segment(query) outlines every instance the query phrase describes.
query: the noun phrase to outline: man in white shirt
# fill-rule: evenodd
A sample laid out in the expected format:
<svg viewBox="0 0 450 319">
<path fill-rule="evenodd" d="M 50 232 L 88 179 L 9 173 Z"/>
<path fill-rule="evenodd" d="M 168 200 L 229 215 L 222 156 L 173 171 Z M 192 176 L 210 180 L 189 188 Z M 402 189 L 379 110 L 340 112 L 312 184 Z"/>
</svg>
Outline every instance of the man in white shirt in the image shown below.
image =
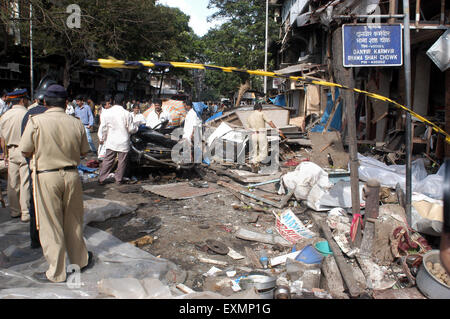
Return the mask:
<svg viewBox="0 0 450 319">
<path fill-rule="evenodd" d="M 118 159 L 118 167 L 115 173 L 115 179 L 117 184 L 121 184 L 127 168 L 128 153 L 130 149 L 130 135 L 136 133 L 139 127 L 134 123 L 132 114 L 124 109 L 121 105 L 123 102 L 123 96 L 117 95 L 114 99 L 114 104 L 111 108 L 105 109 L 102 111 L 100 119 L 100 126 L 98 130 L 99 143 L 105 145 L 106 153 L 100 168 L 99 177 L 99 184 L 104 185 L 106 179 L 112 171 L 116 156 Z"/>
<path fill-rule="evenodd" d="M 184 121 L 184 125 L 183 138 L 184 139 L 191 143 L 192 143 L 194 134 L 194 128 L 196 127 L 200 127 L 202 126 L 202 122 L 195 111 L 192 107 L 192 103 L 190 102 L 186 102 L 185 105 L 186 110 L 188 111 Z"/>
<path fill-rule="evenodd" d="M 163 111 L 161 105 L 162 104 L 161 100 L 157 100 L 154 104 L 155 106 L 154 110 L 150 112 L 151 113 L 147 116 L 146 125 L 146 126 L 152 129 L 157 129 L 164 128 L 164 127 L 171 119 L 171 117 L 169 113 Z"/>
<path fill-rule="evenodd" d="M 0 116 L 8 110 L 8 105 L 6 103 L 7 91 L 3 91 L 2 95 L 0 99 Z"/>
<path fill-rule="evenodd" d="M 133 118 L 134 123 L 139 127 L 141 125 L 146 125 L 146 120 L 143 114 L 141 112 L 140 114 L 140 109 L 138 105 L 135 105 L 132 110 L 131 114 Z"/>
<path fill-rule="evenodd" d="M 184 162 L 191 162 L 200 163 L 202 154 L 201 137 L 201 133 L 202 121 L 199 117 L 197 113 L 192 106 L 192 102 L 185 102 L 185 107 L 188 112 L 187 113 L 184 121 L 183 134 L 182 138 L 185 144 L 185 149 L 189 149 L 189 153 L 192 154 L 190 151 L 193 146 L 194 156 L 190 155 L 191 159 L 185 157 Z M 198 138 L 194 138 L 195 135 Z"/>
</svg>

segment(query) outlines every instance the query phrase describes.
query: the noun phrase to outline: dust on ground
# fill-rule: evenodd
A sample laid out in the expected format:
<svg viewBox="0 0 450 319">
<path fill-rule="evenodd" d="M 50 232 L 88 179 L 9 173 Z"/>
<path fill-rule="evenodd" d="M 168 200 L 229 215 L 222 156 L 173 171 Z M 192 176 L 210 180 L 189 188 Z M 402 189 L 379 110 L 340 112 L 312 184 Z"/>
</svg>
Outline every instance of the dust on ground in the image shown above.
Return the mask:
<svg viewBox="0 0 450 319">
<path fill-rule="evenodd" d="M 153 236 L 153 242 L 140 248 L 154 255 L 171 261 L 187 272 L 185 284 L 195 290 L 202 291 L 205 277 L 201 276 L 214 266 L 224 270 L 235 270 L 241 267 L 252 267 L 247 258 L 239 260 L 233 260 L 230 256 L 217 254 L 205 249 L 205 241 L 209 239 L 218 241 L 233 249 L 245 257 L 245 246 L 257 253 L 263 248 L 271 253 L 272 245 L 243 240 L 235 237 L 234 233 L 237 228 L 241 227 L 262 233 L 276 233 L 274 216 L 270 211 L 263 213 L 234 209 L 233 205 L 242 205 L 239 200 L 224 189 L 217 193 L 191 199 L 177 200 L 169 199 L 143 190 L 141 186 L 200 180 L 202 179 L 194 172 L 183 172 L 154 170 L 147 173 L 151 176 L 144 179 L 141 175 L 135 184 L 119 185 L 112 183 L 101 186 L 96 180 L 83 184 L 84 193 L 89 196 L 119 201 L 132 205 L 137 205 L 138 209 L 134 212 L 123 216 L 109 219 L 104 222 L 94 222 L 89 225 L 110 233 L 124 242 L 129 242 L 147 235 Z M 197 257 L 203 257 L 225 262 L 228 266 L 221 266 L 200 262 Z M 308 217 L 304 215 L 300 219 Z M 275 189 L 275 184 L 271 186 Z"/>
</svg>

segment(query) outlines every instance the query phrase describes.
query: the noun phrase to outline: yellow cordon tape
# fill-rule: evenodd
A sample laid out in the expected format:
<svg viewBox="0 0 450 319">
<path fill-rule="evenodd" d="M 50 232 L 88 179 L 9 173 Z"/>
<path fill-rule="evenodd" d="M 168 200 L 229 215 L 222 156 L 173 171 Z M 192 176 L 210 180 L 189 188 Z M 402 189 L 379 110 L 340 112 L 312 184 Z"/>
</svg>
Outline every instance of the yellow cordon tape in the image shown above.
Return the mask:
<svg viewBox="0 0 450 319">
<path fill-rule="evenodd" d="M 377 94 L 354 88 L 350 88 L 339 84 L 325 81 L 313 80 L 306 77 L 298 76 L 288 76 L 271 72 L 255 70 L 245 70 L 232 67 L 225 67 L 185 62 L 162 62 L 140 61 L 129 61 L 109 59 L 100 59 L 96 60 L 87 60 L 86 63 L 104 68 L 123 68 L 132 69 L 162 67 L 169 67 L 193 69 L 210 70 L 220 71 L 228 73 L 246 73 L 252 75 L 263 76 L 275 78 L 284 78 L 296 81 L 303 81 L 308 83 L 322 86 L 339 88 L 347 90 L 351 90 L 357 93 L 364 94 L 369 97 L 375 99 L 390 103 L 402 110 L 409 113 L 420 121 L 432 127 L 434 131 L 445 136 L 445 141 L 450 144 L 450 135 L 433 122 L 414 112 L 405 106 L 398 103 L 386 97 Z"/>
</svg>

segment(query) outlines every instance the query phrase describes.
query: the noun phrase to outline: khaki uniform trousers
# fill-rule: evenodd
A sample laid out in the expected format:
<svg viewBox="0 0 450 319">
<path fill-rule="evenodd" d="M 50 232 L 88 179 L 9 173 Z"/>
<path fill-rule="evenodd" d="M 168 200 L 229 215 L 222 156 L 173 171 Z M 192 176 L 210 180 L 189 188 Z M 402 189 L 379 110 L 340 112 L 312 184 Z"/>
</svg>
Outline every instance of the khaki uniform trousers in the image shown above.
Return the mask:
<svg viewBox="0 0 450 319">
<path fill-rule="evenodd" d="M 268 146 L 267 135 L 266 131 L 261 132 L 255 131 L 251 133 L 250 159 L 252 164 L 257 164 L 261 162 L 268 156 L 268 152 L 267 147 Z"/>
<path fill-rule="evenodd" d="M 18 147 L 13 146 L 8 148 L 8 157 L 9 161 L 8 172 L 8 180 L 7 195 L 12 218 L 22 216 L 22 218 L 29 216 L 30 190 L 30 179 L 28 166 L 26 160 L 22 155 Z"/>
<path fill-rule="evenodd" d="M 76 169 L 67 171 L 61 170 L 53 172 L 44 172 L 36 175 L 36 209 L 39 219 L 39 232 L 40 240 L 44 255 L 49 265 L 46 275 L 49 280 L 55 282 L 62 282 L 66 280 L 66 262 L 65 257 L 66 251 L 72 265 L 76 264 L 81 268 L 87 265 L 88 261 L 88 253 L 83 236 L 83 218 L 84 212 L 82 194 L 83 196 L 82 187 L 78 171 Z"/>
</svg>

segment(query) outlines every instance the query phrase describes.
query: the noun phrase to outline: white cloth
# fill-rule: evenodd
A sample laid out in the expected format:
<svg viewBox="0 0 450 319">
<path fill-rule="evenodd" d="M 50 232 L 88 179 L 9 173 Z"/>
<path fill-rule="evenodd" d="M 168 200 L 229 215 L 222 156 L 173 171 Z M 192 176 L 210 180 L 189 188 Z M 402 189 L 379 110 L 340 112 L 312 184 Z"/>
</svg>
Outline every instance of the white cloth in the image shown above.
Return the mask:
<svg viewBox="0 0 450 319">
<path fill-rule="evenodd" d="M 146 123 L 146 120 L 143 114 L 142 113 L 134 114 L 134 112 L 130 112 L 133 118 L 134 123 L 138 126 L 147 124 Z"/>
<path fill-rule="evenodd" d="M 74 115 L 75 111 L 73 106 L 69 103 L 66 108 L 66 114 L 70 115 Z"/>
<path fill-rule="evenodd" d="M 8 110 L 8 106 L 3 99 L 0 98 L 0 116 Z"/>
<path fill-rule="evenodd" d="M 194 109 L 191 109 L 187 114 L 184 123 L 183 139 L 185 139 L 191 141 L 192 135 L 193 137 L 194 127 L 202 126 L 202 122 L 201 120 L 198 116 Z"/>
<path fill-rule="evenodd" d="M 118 152 L 128 152 L 130 149 L 130 135 L 136 133 L 139 127 L 134 123 L 132 115 L 121 106 L 119 105 L 115 105 L 110 108 L 103 110 L 100 117 L 100 125 L 98 131 L 98 136 L 100 141 L 104 141 L 105 147 L 107 149 Z"/>
<path fill-rule="evenodd" d="M 158 115 L 153 109 L 147 117 L 146 122 L 146 126 L 147 126 L 152 129 L 156 127 L 161 123 L 165 121 L 169 121 L 169 123 L 171 119 L 171 115 L 168 113 L 164 111 L 161 112 L 159 116 Z"/>
</svg>

